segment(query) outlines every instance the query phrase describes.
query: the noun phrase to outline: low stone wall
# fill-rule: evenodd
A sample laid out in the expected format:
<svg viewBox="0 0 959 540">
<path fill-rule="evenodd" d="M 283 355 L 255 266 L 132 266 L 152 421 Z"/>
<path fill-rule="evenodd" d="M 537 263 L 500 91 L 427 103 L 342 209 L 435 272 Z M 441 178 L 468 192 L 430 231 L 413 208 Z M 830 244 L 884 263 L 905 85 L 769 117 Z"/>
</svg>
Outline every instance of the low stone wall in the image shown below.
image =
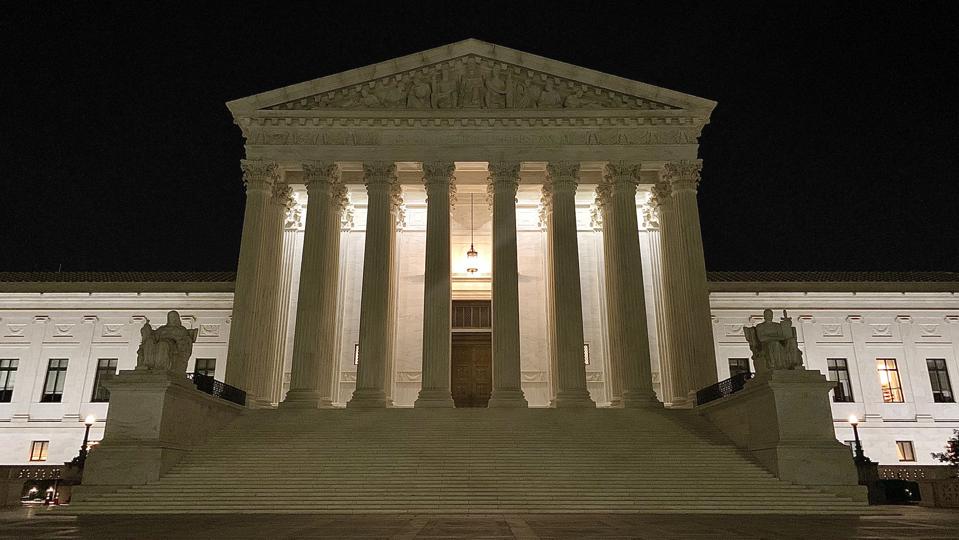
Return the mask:
<svg viewBox="0 0 959 540">
<path fill-rule="evenodd" d="M 729 396 L 697 407 L 697 411 L 715 425 L 739 447 L 745 450 L 767 469 L 782 480 L 819 489 L 856 500 L 867 501 L 866 488 L 858 484 L 857 472 L 848 448 L 837 441 L 834 433 L 828 392 L 832 385 L 820 372 L 811 370 L 779 370 L 760 374 L 745 384 L 742 390 Z"/>
<path fill-rule="evenodd" d="M 189 451 L 202 444 L 212 435 L 239 415 L 245 408 L 198 391 L 188 379 L 165 371 L 145 370 L 122 371 L 109 385 L 111 405 L 103 439 L 87 459 L 81 485 L 74 490 L 74 500 L 81 500 L 89 494 L 149 483 L 158 479 L 172 467 Z"/>
</svg>

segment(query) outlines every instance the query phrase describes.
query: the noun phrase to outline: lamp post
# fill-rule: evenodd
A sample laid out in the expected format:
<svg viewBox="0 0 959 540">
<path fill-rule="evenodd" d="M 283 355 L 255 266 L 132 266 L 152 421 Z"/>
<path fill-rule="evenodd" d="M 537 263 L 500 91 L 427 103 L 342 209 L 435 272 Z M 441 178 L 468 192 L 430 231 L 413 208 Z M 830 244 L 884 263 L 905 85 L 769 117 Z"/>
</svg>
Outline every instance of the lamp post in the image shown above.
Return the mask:
<svg viewBox="0 0 959 540">
<path fill-rule="evenodd" d="M 858 432 L 858 426 L 859 420 L 856 415 L 850 415 L 848 420 L 854 431 L 854 441 L 855 447 L 854 460 L 857 464 L 863 464 L 871 462 L 864 454 Z"/>
<path fill-rule="evenodd" d="M 77 459 L 77 463 L 81 468 L 83 467 L 88 453 L 89 441 L 89 435 L 91 427 L 96 421 L 96 417 L 93 415 L 88 415 L 85 419 L 84 423 L 85 425 L 85 433 L 82 446 Z"/>
</svg>

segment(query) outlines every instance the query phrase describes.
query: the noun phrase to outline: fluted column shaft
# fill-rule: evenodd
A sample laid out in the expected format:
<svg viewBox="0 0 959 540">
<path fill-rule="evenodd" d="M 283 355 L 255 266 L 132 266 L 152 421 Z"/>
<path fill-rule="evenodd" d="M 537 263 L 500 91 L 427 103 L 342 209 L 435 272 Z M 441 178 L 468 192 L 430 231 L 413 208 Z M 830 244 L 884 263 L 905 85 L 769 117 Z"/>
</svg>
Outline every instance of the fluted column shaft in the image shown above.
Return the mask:
<svg viewBox="0 0 959 540">
<path fill-rule="evenodd" d="M 492 319 L 493 387 L 488 407 L 526 407 L 527 403 L 521 385 L 517 245 L 516 218 L 516 196 L 519 180 L 520 162 L 490 162 L 489 167 L 493 210 L 492 237 Z"/>
<path fill-rule="evenodd" d="M 579 162 L 558 161 L 547 163 L 547 180 L 543 187 L 548 203 L 551 253 L 549 270 L 552 274 L 553 296 L 551 321 L 555 326 L 557 375 L 556 394 L 552 404 L 556 407 L 596 407 L 587 390 L 583 352 L 584 336 L 575 204 L 575 194 L 578 181 Z"/>
<path fill-rule="evenodd" d="M 262 268 L 259 263 L 263 245 L 263 231 L 272 193 L 272 187 L 278 178 L 277 165 L 272 162 L 256 160 L 242 160 L 241 165 L 247 197 L 245 207 L 237 274 L 235 285 L 225 383 L 253 393 L 250 371 L 254 364 L 253 352 L 254 348 L 258 283 Z"/>
<path fill-rule="evenodd" d="M 364 162 L 364 180 L 368 194 L 368 202 L 359 333 L 359 363 L 357 369 L 357 386 L 347 407 L 386 407 L 385 379 L 390 351 L 390 275 L 392 252 L 392 232 L 395 226 L 392 208 L 392 188 L 396 181 L 395 164 L 391 162 Z"/>
<path fill-rule="evenodd" d="M 657 349 L 660 367 L 660 398 L 662 402 L 669 404 L 672 400 L 671 373 L 669 369 L 670 358 L 668 346 L 668 321 L 667 317 L 664 288 L 662 246 L 658 210 L 655 205 L 655 197 L 650 202 L 646 215 L 646 226 L 650 257 L 649 265 L 651 269 L 652 287 L 654 299 L 657 342 Z"/>
<path fill-rule="evenodd" d="M 622 403 L 624 407 L 643 407 L 660 406 L 652 389 L 649 340 L 636 204 L 636 185 L 639 173 L 639 163 L 621 162 L 607 163 L 605 179 L 608 189 L 610 210 L 613 216 L 611 231 L 614 245 L 614 258 L 605 262 L 612 267 L 613 286 L 611 295 L 608 287 L 608 299 L 612 296 L 616 316 L 619 320 L 617 327 L 621 332 L 618 341 L 624 372 Z"/>
<path fill-rule="evenodd" d="M 660 220 L 660 235 L 662 251 L 662 266 L 664 299 L 667 329 L 667 347 L 669 352 L 668 371 L 668 382 L 670 386 L 670 404 L 677 407 L 689 406 L 690 393 L 694 387 L 691 377 L 694 355 L 692 343 L 688 337 L 692 331 L 689 326 L 690 319 L 687 315 L 689 310 L 688 275 L 681 270 L 685 265 L 681 244 L 678 242 L 680 226 L 672 197 L 671 189 L 668 183 L 664 182 L 654 186 L 653 191 L 657 206 Z"/>
<path fill-rule="evenodd" d="M 693 348 L 690 367 L 692 392 L 717 382 L 715 352 L 712 334 L 711 314 L 697 199 L 697 192 L 702 164 L 698 161 L 675 161 L 666 163 L 662 176 L 670 184 L 677 227 L 675 241 L 685 263 L 680 271 L 684 274 L 687 293 L 686 315 L 690 332 L 688 336 Z"/>
<path fill-rule="evenodd" d="M 454 407 L 450 389 L 451 326 L 450 215 L 450 192 L 455 167 L 453 162 L 423 162 L 424 179 L 427 195 L 427 218 L 424 287 L 422 385 L 415 407 Z"/>
<path fill-rule="evenodd" d="M 345 187 L 341 182 L 337 166 L 329 162 L 317 162 L 303 165 L 308 198 L 294 336 L 290 388 L 281 406 L 299 408 L 324 408 L 332 406 L 332 374 L 336 359 L 336 310 L 339 264 L 340 219 L 345 199 Z"/>
<path fill-rule="evenodd" d="M 260 407 L 274 406 L 279 401 L 275 391 L 276 366 L 279 362 L 282 366 L 282 359 L 276 357 L 277 328 L 279 324 L 279 318 L 277 310 L 282 265 L 283 239 L 283 227 L 292 191 L 290 185 L 274 183 L 271 198 L 264 213 L 264 223 L 262 229 L 262 242 L 259 260 L 260 271 L 258 276 L 257 295 L 255 314 L 256 327 L 258 331 L 252 347 L 251 361 L 247 366 L 251 383 L 248 394 L 252 394 L 251 404 Z"/>
<path fill-rule="evenodd" d="M 288 350 L 288 345 L 287 341 L 289 328 L 292 275 L 294 266 L 295 247 L 297 232 L 295 221 L 291 218 L 296 212 L 289 207 L 284 225 L 282 246 L 281 267 L 279 279 L 279 291 L 276 304 L 277 321 L 273 357 L 277 360 L 274 366 L 275 372 L 273 379 L 274 386 L 273 393 L 277 402 L 281 402 L 286 398 L 283 391 L 285 358 Z"/>
<path fill-rule="evenodd" d="M 619 259 L 613 229 L 615 216 L 610 203 L 610 183 L 603 182 L 597 186 L 597 202 L 602 218 L 602 227 L 604 262 L 604 274 L 606 298 L 605 302 L 607 323 L 610 375 L 609 379 L 610 391 L 610 405 L 614 407 L 622 407 L 622 399 L 623 383 L 625 376 L 624 369 L 623 350 L 620 341 L 623 332 L 621 319 L 618 314 L 618 293 L 616 289 L 616 271 L 612 262 Z"/>
</svg>

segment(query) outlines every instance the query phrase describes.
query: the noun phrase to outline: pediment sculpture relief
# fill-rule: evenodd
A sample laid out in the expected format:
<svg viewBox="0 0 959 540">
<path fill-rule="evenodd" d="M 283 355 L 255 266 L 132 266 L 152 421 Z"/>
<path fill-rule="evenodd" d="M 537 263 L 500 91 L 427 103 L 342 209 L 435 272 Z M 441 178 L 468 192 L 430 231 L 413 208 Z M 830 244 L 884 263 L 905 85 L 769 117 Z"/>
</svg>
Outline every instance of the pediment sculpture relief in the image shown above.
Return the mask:
<svg viewBox="0 0 959 540">
<path fill-rule="evenodd" d="M 476 56 L 467 56 L 461 58 L 299 99 L 272 106 L 271 110 L 362 109 L 411 109 L 416 110 L 439 109 L 634 109 L 639 110 L 676 109 L 668 105 L 600 88 Z"/>
</svg>

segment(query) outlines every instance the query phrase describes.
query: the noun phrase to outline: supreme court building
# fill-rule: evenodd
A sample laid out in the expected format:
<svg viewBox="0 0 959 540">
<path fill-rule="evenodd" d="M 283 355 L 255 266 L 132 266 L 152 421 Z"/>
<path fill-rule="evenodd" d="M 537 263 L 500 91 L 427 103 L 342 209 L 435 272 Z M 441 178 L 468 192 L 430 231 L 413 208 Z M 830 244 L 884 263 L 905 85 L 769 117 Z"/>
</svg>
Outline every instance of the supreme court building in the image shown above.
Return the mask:
<svg viewBox="0 0 959 540">
<path fill-rule="evenodd" d="M 94 414 L 93 441 L 104 437 L 84 475 L 85 512 L 236 512 L 446 511 L 859 512 L 865 500 L 845 446 L 854 438 L 846 418 L 857 414 L 865 452 L 881 463 L 931 464 L 959 420 L 951 379 L 959 368 L 959 275 L 948 273 L 705 272 L 697 196 L 701 168 L 697 144 L 716 102 L 474 40 L 465 41 L 233 101 L 227 105 L 246 142 L 242 173 L 246 202 L 238 267 L 233 273 L 79 273 L 75 275 L 0 272 L 0 452 L 0 465 L 70 460 L 83 437 L 83 418 Z M 188 369 L 247 392 L 243 407 L 193 391 L 181 376 L 135 372 L 141 327 L 162 322 L 170 309 L 197 335 Z M 743 329 L 760 321 L 765 308 L 790 311 L 805 369 L 752 380 L 739 392 L 705 404 L 696 391 L 755 368 Z M 175 415 L 127 398 L 162 391 Z M 170 432 L 129 433 L 154 421 Z M 770 411 L 811 411 L 806 416 L 770 418 Z M 210 483 L 222 490 L 210 501 Z"/>
<path fill-rule="evenodd" d="M 662 401 L 675 406 L 688 405 L 691 393 L 717 381 L 696 191 L 700 176 L 697 139 L 715 105 L 712 101 L 607 75 L 473 40 L 230 102 L 229 107 L 247 142 L 243 170 L 247 199 L 225 382 L 247 390 L 253 403 L 294 407 L 454 406 L 454 400 L 492 407 L 661 406 L 654 391 L 651 362 L 659 364 L 657 385 Z M 284 350 L 292 350 L 288 394 L 282 395 Z M 289 235 L 291 220 L 304 234 Z"/>
</svg>

